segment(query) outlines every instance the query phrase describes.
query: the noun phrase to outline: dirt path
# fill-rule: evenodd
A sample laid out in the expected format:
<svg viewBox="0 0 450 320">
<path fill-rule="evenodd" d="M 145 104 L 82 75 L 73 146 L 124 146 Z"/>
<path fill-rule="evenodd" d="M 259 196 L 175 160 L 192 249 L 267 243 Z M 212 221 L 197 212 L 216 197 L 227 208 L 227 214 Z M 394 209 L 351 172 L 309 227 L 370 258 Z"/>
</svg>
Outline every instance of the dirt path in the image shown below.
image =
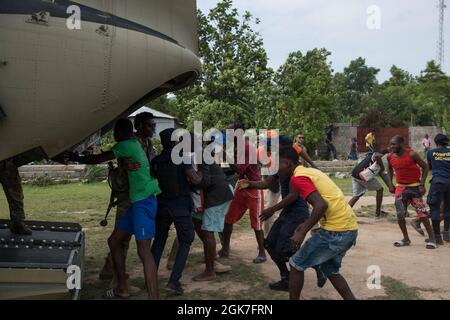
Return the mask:
<svg viewBox="0 0 450 320">
<path fill-rule="evenodd" d="M 385 221 L 374 222 L 371 218 L 361 218 L 358 241 L 357 246 L 350 250 L 343 262 L 342 273 L 346 278 L 355 294 L 360 299 L 366 299 L 372 297 L 384 295 L 384 290 L 369 290 L 366 285 L 369 274 L 366 273 L 369 265 L 376 265 L 380 267 L 382 276 L 388 276 L 400 281 L 411 287 L 421 288 L 421 297 L 427 299 L 450 299 L 450 281 L 448 276 L 450 269 L 450 243 L 435 250 L 425 249 L 424 238 L 411 230 L 410 235 L 412 242 L 411 247 L 397 248 L 393 246 L 393 242 L 399 239 L 400 232 L 396 224 Z M 328 282 L 323 289 L 318 289 L 315 283 L 316 278 L 314 270 L 307 270 L 305 277 L 305 287 L 302 296 L 307 299 L 323 297 L 322 298 L 338 299 L 339 297 L 332 286 Z M 234 254 L 241 256 L 245 263 L 250 264 L 256 253 L 254 236 L 250 233 L 241 235 L 233 240 L 232 245 Z M 269 261 L 262 265 L 261 271 L 274 281 L 279 279 L 278 272 L 273 262 Z"/>
<path fill-rule="evenodd" d="M 344 259 L 341 271 L 358 299 L 367 299 L 386 295 L 383 284 L 384 278 L 381 283 L 382 289 L 368 290 L 367 281 L 370 275 L 366 272 L 369 266 L 379 266 L 382 277 L 389 277 L 417 290 L 421 299 L 450 299 L 450 281 L 448 275 L 450 271 L 450 244 L 446 244 L 435 250 L 429 250 L 425 248 L 424 238 L 416 233 L 412 228 L 408 229 L 412 243 L 409 247 L 397 248 L 393 246 L 393 242 L 401 238 L 400 231 L 396 223 L 389 222 L 385 219 L 376 222 L 373 218 L 358 218 L 359 224 L 359 233 L 357 246 L 351 249 Z M 252 290 L 250 285 L 239 280 L 243 275 L 234 275 L 227 280 L 203 283 L 193 282 L 192 278 L 200 271 L 199 265 L 203 249 L 197 244 L 191 251 L 192 255 L 189 260 L 182 279 L 187 294 L 200 291 L 206 294 L 206 298 L 213 298 L 215 293 L 223 291 L 239 299 L 243 293 Z M 231 246 L 231 257 L 234 263 L 246 265 L 248 270 L 252 270 L 265 276 L 265 281 L 261 284 L 264 288 L 272 281 L 279 281 L 279 274 L 277 268 L 270 259 L 264 264 L 256 265 L 251 262 L 257 253 L 256 244 L 253 231 L 249 229 L 240 230 L 233 234 Z M 307 270 L 302 298 L 307 299 L 341 299 L 329 282 L 324 288 L 320 289 L 316 286 L 316 276 L 314 270 Z M 358 203 L 355 209 L 375 203 L 375 197 L 362 197 Z M 169 271 L 163 266 L 160 270 L 160 277 L 169 278 Z M 388 197 L 384 199 L 384 204 L 393 204 L 394 198 Z M 143 274 L 139 266 L 134 272 L 136 277 Z M 275 296 L 279 299 L 286 299 L 288 294 Z M 271 296 L 272 291 L 268 291 L 267 298 Z M 166 258 L 160 263 L 165 266 Z M 235 268 L 233 272 L 240 272 Z"/>
<path fill-rule="evenodd" d="M 367 268 L 372 265 L 379 266 L 382 276 L 392 278 L 401 282 L 410 287 L 417 288 L 421 299 L 450 299 L 450 281 L 448 275 L 450 268 L 450 243 L 439 247 L 435 250 L 429 250 L 425 248 L 424 238 L 416 233 L 410 227 L 411 246 L 402 248 L 393 247 L 393 242 L 399 239 L 400 233 L 398 226 L 394 223 L 383 220 L 375 222 L 372 218 L 359 218 L 360 229 L 357 246 L 351 249 L 343 262 L 342 272 L 358 299 L 365 299 L 387 295 L 381 282 L 382 288 L 378 290 L 369 290 L 367 286 L 368 273 Z M 251 262 L 257 253 L 253 231 L 247 231 L 236 232 L 233 236 L 231 257 L 260 272 L 267 278 L 267 283 L 279 280 L 279 273 L 273 262 L 269 259 L 265 264 L 255 265 Z M 188 263 L 189 267 L 185 269 L 182 281 L 186 286 L 187 293 L 199 290 L 203 292 L 212 294 L 218 290 L 223 290 L 232 294 L 250 289 L 248 285 L 235 281 L 200 283 L 193 282 L 191 278 L 199 271 L 198 267 L 192 269 L 192 263 Z M 302 295 L 302 299 L 341 299 L 329 282 L 321 289 L 316 286 L 316 276 L 314 270 L 307 270 L 305 277 L 305 285 Z M 169 272 L 162 267 L 161 276 L 169 277 Z M 196 247 L 192 253 L 200 254 L 201 248 Z"/>
<path fill-rule="evenodd" d="M 376 201 L 376 197 L 374 196 L 363 196 L 363 197 L 359 199 L 357 203 L 355 204 L 354 209 L 357 210 L 365 206 L 374 205 L 375 205 Z M 383 205 L 387 205 L 394 204 L 395 198 L 392 196 L 385 196 L 383 199 Z M 353 197 L 350 196 L 346 196 L 347 200 L 349 200 Z"/>
</svg>

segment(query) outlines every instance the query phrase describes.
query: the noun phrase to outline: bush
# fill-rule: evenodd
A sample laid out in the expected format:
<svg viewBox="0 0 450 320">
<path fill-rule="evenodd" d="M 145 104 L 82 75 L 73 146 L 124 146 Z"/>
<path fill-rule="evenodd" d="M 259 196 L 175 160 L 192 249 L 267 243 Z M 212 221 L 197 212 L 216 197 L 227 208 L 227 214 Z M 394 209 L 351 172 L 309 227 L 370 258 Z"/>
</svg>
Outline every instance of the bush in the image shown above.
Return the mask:
<svg viewBox="0 0 450 320">
<path fill-rule="evenodd" d="M 55 180 L 47 174 L 46 174 L 43 176 L 37 177 L 29 181 L 29 184 L 33 186 L 44 187 L 51 186 L 57 184 Z"/>
<path fill-rule="evenodd" d="M 153 138 L 152 141 L 153 146 L 155 150 L 155 152 L 157 155 L 161 154 L 162 150 L 162 146 L 161 142 L 159 138 Z"/>
<path fill-rule="evenodd" d="M 107 172 L 108 168 L 104 166 L 90 165 L 86 167 L 85 172 L 81 180 L 82 182 L 86 184 L 103 181 L 108 178 L 107 177 L 108 173 Z"/>
</svg>

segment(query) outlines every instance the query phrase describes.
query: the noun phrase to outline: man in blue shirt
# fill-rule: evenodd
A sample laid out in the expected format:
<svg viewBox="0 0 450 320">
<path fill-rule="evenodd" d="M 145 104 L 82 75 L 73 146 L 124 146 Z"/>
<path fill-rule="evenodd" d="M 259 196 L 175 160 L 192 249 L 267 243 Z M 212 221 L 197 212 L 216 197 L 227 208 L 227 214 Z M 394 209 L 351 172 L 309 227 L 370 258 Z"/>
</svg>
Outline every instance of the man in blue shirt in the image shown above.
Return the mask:
<svg viewBox="0 0 450 320">
<path fill-rule="evenodd" d="M 427 202 L 431 210 L 431 217 L 437 244 L 443 244 L 443 243 L 440 233 L 440 210 L 443 202 L 444 222 L 444 230 L 443 237 L 446 242 L 450 242 L 449 230 L 450 226 L 450 158 L 449 137 L 443 134 L 439 134 L 435 137 L 435 141 L 437 148 L 427 152 L 427 159 L 430 170 L 432 170 L 432 179 Z"/>
</svg>

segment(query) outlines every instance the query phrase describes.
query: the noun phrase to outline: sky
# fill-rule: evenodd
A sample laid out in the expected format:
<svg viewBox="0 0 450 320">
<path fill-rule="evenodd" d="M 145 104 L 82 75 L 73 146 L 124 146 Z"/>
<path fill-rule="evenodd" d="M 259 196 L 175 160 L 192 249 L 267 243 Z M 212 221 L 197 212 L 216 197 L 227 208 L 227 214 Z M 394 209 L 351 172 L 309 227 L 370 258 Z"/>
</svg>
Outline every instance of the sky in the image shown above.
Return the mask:
<svg viewBox="0 0 450 320">
<path fill-rule="evenodd" d="M 332 52 L 330 59 L 334 71 L 341 72 L 353 59 L 362 56 L 368 65 L 381 69 L 377 79 L 383 81 L 389 78 L 391 65 L 395 65 L 406 70 L 414 75 L 419 75 L 428 61 L 436 58 L 438 34 L 438 0 L 270 0 L 234 0 L 234 5 L 243 13 L 246 9 L 262 21 L 255 28 L 262 36 L 265 48 L 268 54 L 270 67 L 276 69 L 284 63 L 289 53 L 298 50 L 303 52 L 318 47 L 323 47 Z M 446 0 L 448 7 L 445 14 L 445 45 L 446 59 L 443 69 L 450 74 L 450 0 Z M 214 7 L 219 0 L 197 0 L 198 8 L 205 12 Z"/>
</svg>

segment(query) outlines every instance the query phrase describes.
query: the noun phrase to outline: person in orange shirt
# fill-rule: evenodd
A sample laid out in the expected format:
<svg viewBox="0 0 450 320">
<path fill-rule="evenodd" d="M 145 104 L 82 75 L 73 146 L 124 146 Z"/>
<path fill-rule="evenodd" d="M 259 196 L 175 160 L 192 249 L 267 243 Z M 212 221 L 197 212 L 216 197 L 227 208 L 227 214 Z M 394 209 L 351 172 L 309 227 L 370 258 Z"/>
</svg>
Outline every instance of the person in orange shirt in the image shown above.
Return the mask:
<svg viewBox="0 0 450 320">
<path fill-rule="evenodd" d="M 273 130 L 268 130 L 265 136 L 261 136 L 267 147 L 267 151 L 264 145 L 260 145 L 257 150 L 257 154 L 258 162 L 262 165 L 269 168 L 273 165 L 272 158 L 271 160 L 272 154 L 271 145 L 272 139 L 278 138 L 277 132 Z M 279 202 L 280 198 L 280 187 L 279 182 L 275 182 L 270 184 L 269 188 L 265 190 L 264 199 L 268 199 L 263 207 L 273 207 Z M 302 163 L 306 163 L 310 166 L 317 169 L 317 167 L 309 156 L 304 149 L 296 143 L 292 143 L 291 139 L 292 146 L 298 154 Z M 275 217 L 274 215 L 264 221 L 263 226 L 264 234 L 266 238 L 274 222 Z M 263 179 L 266 180 L 269 176 L 263 176 Z"/>
</svg>

